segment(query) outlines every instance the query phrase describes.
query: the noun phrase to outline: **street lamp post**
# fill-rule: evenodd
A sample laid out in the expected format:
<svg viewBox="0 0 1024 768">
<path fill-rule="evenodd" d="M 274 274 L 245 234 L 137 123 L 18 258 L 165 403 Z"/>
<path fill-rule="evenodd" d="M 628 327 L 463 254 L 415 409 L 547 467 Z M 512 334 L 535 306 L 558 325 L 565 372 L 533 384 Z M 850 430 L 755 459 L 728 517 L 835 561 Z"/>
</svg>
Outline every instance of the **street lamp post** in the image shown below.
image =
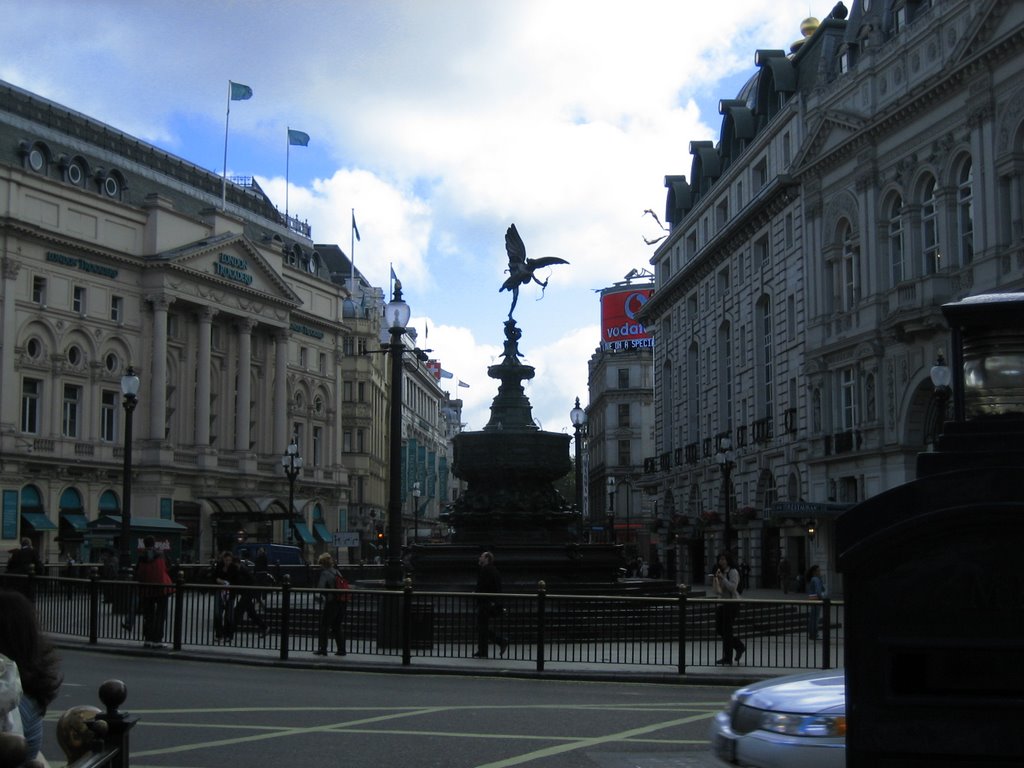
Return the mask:
<svg viewBox="0 0 1024 768">
<path fill-rule="evenodd" d="M 608 493 L 609 497 L 608 528 L 608 543 L 616 544 L 614 504 L 615 488 L 616 482 L 614 476 L 609 476 L 607 480 Z"/>
<path fill-rule="evenodd" d="M 722 485 L 725 498 L 724 521 L 724 549 L 728 552 L 732 552 L 731 505 L 732 501 L 731 484 L 731 475 L 735 465 L 735 457 L 731 443 L 731 438 L 727 436 L 722 436 L 719 442 L 719 448 L 716 459 L 722 474 Z"/>
<path fill-rule="evenodd" d="M 420 483 L 417 481 L 413 483 L 412 489 L 414 520 L 414 528 L 413 543 L 418 543 L 419 519 L 419 499 L 421 495 Z"/>
<path fill-rule="evenodd" d="M 570 419 L 574 429 L 575 471 L 575 501 L 578 514 L 583 515 L 583 491 L 582 468 L 582 433 L 586 420 L 586 412 L 581 408 L 579 397 L 576 397 L 574 408 L 570 412 Z"/>
<path fill-rule="evenodd" d="M 390 335 L 391 378 L 389 433 L 389 492 L 388 511 L 387 560 L 385 566 L 385 586 L 390 589 L 399 589 L 402 583 L 401 540 L 402 535 L 401 484 L 401 426 L 403 362 L 404 344 L 402 339 L 412 312 L 408 304 L 402 300 L 401 281 L 395 280 L 393 298 L 385 307 L 384 320 L 385 327 Z"/>
<path fill-rule="evenodd" d="M 294 496 L 295 482 L 303 467 L 303 460 L 300 454 L 298 445 L 294 435 L 281 459 L 282 466 L 289 483 L 289 508 L 290 520 L 289 524 L 294 537 L 298 540 L 299 546 L 303 546 L 303 542 L 296 532 L 295 521 L 296 514 L 294 506 Z"/>
<path fill-rule="evenodd" d="M 130 576 L 132 567 L 130 543 L 131 533 L 131 483 L 133 428 L 133 413 L 137 403 L 137 397 L 141 380 L 130 365 L 121 379 L 121 390 L 123 397 L 123 405 L 126 417 L 124 431 L 124 443 L 121 526 L 120 547 L 120 573 L 125 576 Z"/>
</svg>

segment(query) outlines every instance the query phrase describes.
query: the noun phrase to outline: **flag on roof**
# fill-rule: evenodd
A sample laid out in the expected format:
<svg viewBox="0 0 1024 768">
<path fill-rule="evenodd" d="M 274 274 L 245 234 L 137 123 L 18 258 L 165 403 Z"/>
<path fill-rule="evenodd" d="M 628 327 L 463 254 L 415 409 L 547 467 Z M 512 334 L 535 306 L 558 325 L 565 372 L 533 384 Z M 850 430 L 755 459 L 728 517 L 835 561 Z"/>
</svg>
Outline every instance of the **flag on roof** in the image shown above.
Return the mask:
<svg viewBox="0 0 1024 768">
<path fill-rule="evenodd" d="M 463 387 L 468 388 L 471 386 L 468 384 L 461 380 L 458 380 L 458 387 Z"/>
<path fill-rule="evenodd" d="M 230 97 L 231 100 L 248 100 L 253 96 L 253 92 L 252 88 L 246 85 L 229 81 L 231 94 Z"/>
<path fill-rule="evenodd" d="M 308 146 L 311 137 L 307 133 L 289 128 L 287 132 L 288 134 L 288 141 L 289 145 L 300 146 Z"/>
<path fill-rule="evenodd" d="M 352 215 L 352 231 L 357 241 L 361 241 L 360 234 L 354 216 L 354 209 Z M 394 274 L 392 269 L 392 271 L 392 277 Z"/>
</svg>

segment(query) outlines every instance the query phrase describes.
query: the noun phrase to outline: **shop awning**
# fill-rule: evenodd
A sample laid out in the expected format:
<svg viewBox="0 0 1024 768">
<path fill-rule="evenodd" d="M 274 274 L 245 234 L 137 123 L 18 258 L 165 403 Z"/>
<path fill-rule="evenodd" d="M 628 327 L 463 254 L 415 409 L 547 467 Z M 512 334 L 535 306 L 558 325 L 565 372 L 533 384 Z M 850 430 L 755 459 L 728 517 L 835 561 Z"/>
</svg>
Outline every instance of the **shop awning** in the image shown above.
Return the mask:
<svg viewBox="0 0 1024 768">
<path fill-rule="evenodd" d="M 769 510 L 769 517 L 774 518 L 835 518 L 852 508 L 855 505 L 847 503 L 792 501 L 781 501 L 773 504 Z"/>
<path fill-rule="evenodd" d="M 22 522 L 28 524 L 37 532 L 42 531 L 57 530 L 57 526 L 42 512 L 30 512 L 22 511 L 21 516 Z"/>
<path fill-rule="evenodd" d="M 61 519 L 67 523 L 75 532 L 83 532 L 87 531 L 88 521 L 84 515 L 85 514 L 64 512 L 60 514 Z"/>
<path fill-rule="evenodd" d="M 148 518 L 132 516 L 129 524 L 132 531 L 171 532 L 181 532 L 187 530 L 185 526 L 173 521 L 160 518 Z M 122 519 L 121 515 L 102 515 L 97 520 L 87 523 L 87 530 L 103 530 L 120 529 Z"/>
<path fill-rule="evenodd" d="M 287 503 L 275 497 L 256 497 L 223 496 L 219 497 L 200 497 L 211 505 L 214 514 L 233 517 L 242 517 L 248 519 L 286 519 L 290 517 L 287 508 Z"/>
<path fill-rule="evenodd" d="M 292 524 L 297 534 L 305 544 L 314 544 L 315 541 L 305 522 L 301 521 L 293 521 Z"/>
<path fill-rule="evenodd" d="M 332 534 L 328 531 L 326 524 L 322 521 L 318 520 L 313 522 L 313 530 L 317 537 L 323 542 L 331 542 L 333 538 Z"/>
</svg>

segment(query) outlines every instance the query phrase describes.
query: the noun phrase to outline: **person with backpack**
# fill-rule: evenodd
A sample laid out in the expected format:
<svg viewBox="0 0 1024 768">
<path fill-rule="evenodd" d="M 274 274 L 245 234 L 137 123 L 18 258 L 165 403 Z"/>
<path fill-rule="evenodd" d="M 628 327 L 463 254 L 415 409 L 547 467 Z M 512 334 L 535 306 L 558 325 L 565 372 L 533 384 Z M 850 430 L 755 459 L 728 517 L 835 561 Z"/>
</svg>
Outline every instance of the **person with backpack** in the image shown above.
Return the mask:
<svg viewBox="0 0 1024 768">
<path fill-rule="evenodd" d="M 741 591 L 740 582 L 740 575 L 728 552 L 721 552 L 718 557 L 717 569 L 713 575 L 713 590 L 720 599 L 716 607 L 716 631 L 722 637 L 723 647 L 723 654 L 714 664 L 729 666 L 733 663 L 734 653 L 737 664 L 745 652 L 745 644 L 734 636 L 734 623 L 739 611 L 738 597 Z"/>
<path fill-rule="evenodd" d="M 321 570 L 317 588 L 322 591 L 320 597 L 323 603 L 319 626 L 318 647 L 314 655 L 326 656 L 328 647 L 328 635 L 333 636 L 336 646 L 335 656 L 346 656 L 345 640 L 342 627 L 350 597 L 350 586 L 344 575 L 336 566 L 330 553 L 322 553 L 317 560 Z"/>
<path fill-rule="evenodd" d="M 163 643 L 164 628 L 166 621 L 168 598 L 173 591 L 172 581 L 163 555 L 155 549 L 155 537 L 148 535 L 143 538 L 144 552 L 140 555 L 135 571 L 135 578 L 140 584 L 138 592 L 138 612 L 143 618 L 144 647 L 148 648 L 161 649 L 166 647 Z"/>
<path fill-rule="evenodd" d="M 261 638 L 268 634 L 268 626 L 263 616 L 257 608 L 257 603 L 262 603 L 262 593 L 254 589 L 239 589 L 237 598 L 233 624 L 236 628 L 241 625 L 243 619 L 247 616 L 256 627 Z M 244 559 L 239 562 L 236 577 L 236 584 L 241 587 L 256 587 L 255 578 L 249 568 L 248 562 Z"/>
</svg>

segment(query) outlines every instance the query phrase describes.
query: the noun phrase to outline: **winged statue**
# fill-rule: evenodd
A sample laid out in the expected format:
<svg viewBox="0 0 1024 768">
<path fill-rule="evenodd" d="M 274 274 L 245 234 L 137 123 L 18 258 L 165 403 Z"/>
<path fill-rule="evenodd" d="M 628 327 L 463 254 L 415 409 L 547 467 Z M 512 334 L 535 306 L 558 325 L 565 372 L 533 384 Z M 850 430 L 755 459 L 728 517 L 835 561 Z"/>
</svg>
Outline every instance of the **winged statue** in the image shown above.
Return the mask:
<svg viewBox="0 0 1024 768">
<path fill-rule="evenodd" d="M 512 321 L 512 314 L 517 303 L 520 286 L 529 284 L 532 280 L 546 290 L 547 280 L 542 281 L 534 274 L 537 269 L 557 264 L 569 264 L 566 260 L 556 257 L 546 257 L 534 259 L 527 259 L 525 246 L 514 224 L 508 228 L 505 236 L 506 248 L 509 264 L 509 276 L 502 285 L 498 292 L 508 290 L 512 292 L 513 298 L 508 317 Z"/>
</svg>

